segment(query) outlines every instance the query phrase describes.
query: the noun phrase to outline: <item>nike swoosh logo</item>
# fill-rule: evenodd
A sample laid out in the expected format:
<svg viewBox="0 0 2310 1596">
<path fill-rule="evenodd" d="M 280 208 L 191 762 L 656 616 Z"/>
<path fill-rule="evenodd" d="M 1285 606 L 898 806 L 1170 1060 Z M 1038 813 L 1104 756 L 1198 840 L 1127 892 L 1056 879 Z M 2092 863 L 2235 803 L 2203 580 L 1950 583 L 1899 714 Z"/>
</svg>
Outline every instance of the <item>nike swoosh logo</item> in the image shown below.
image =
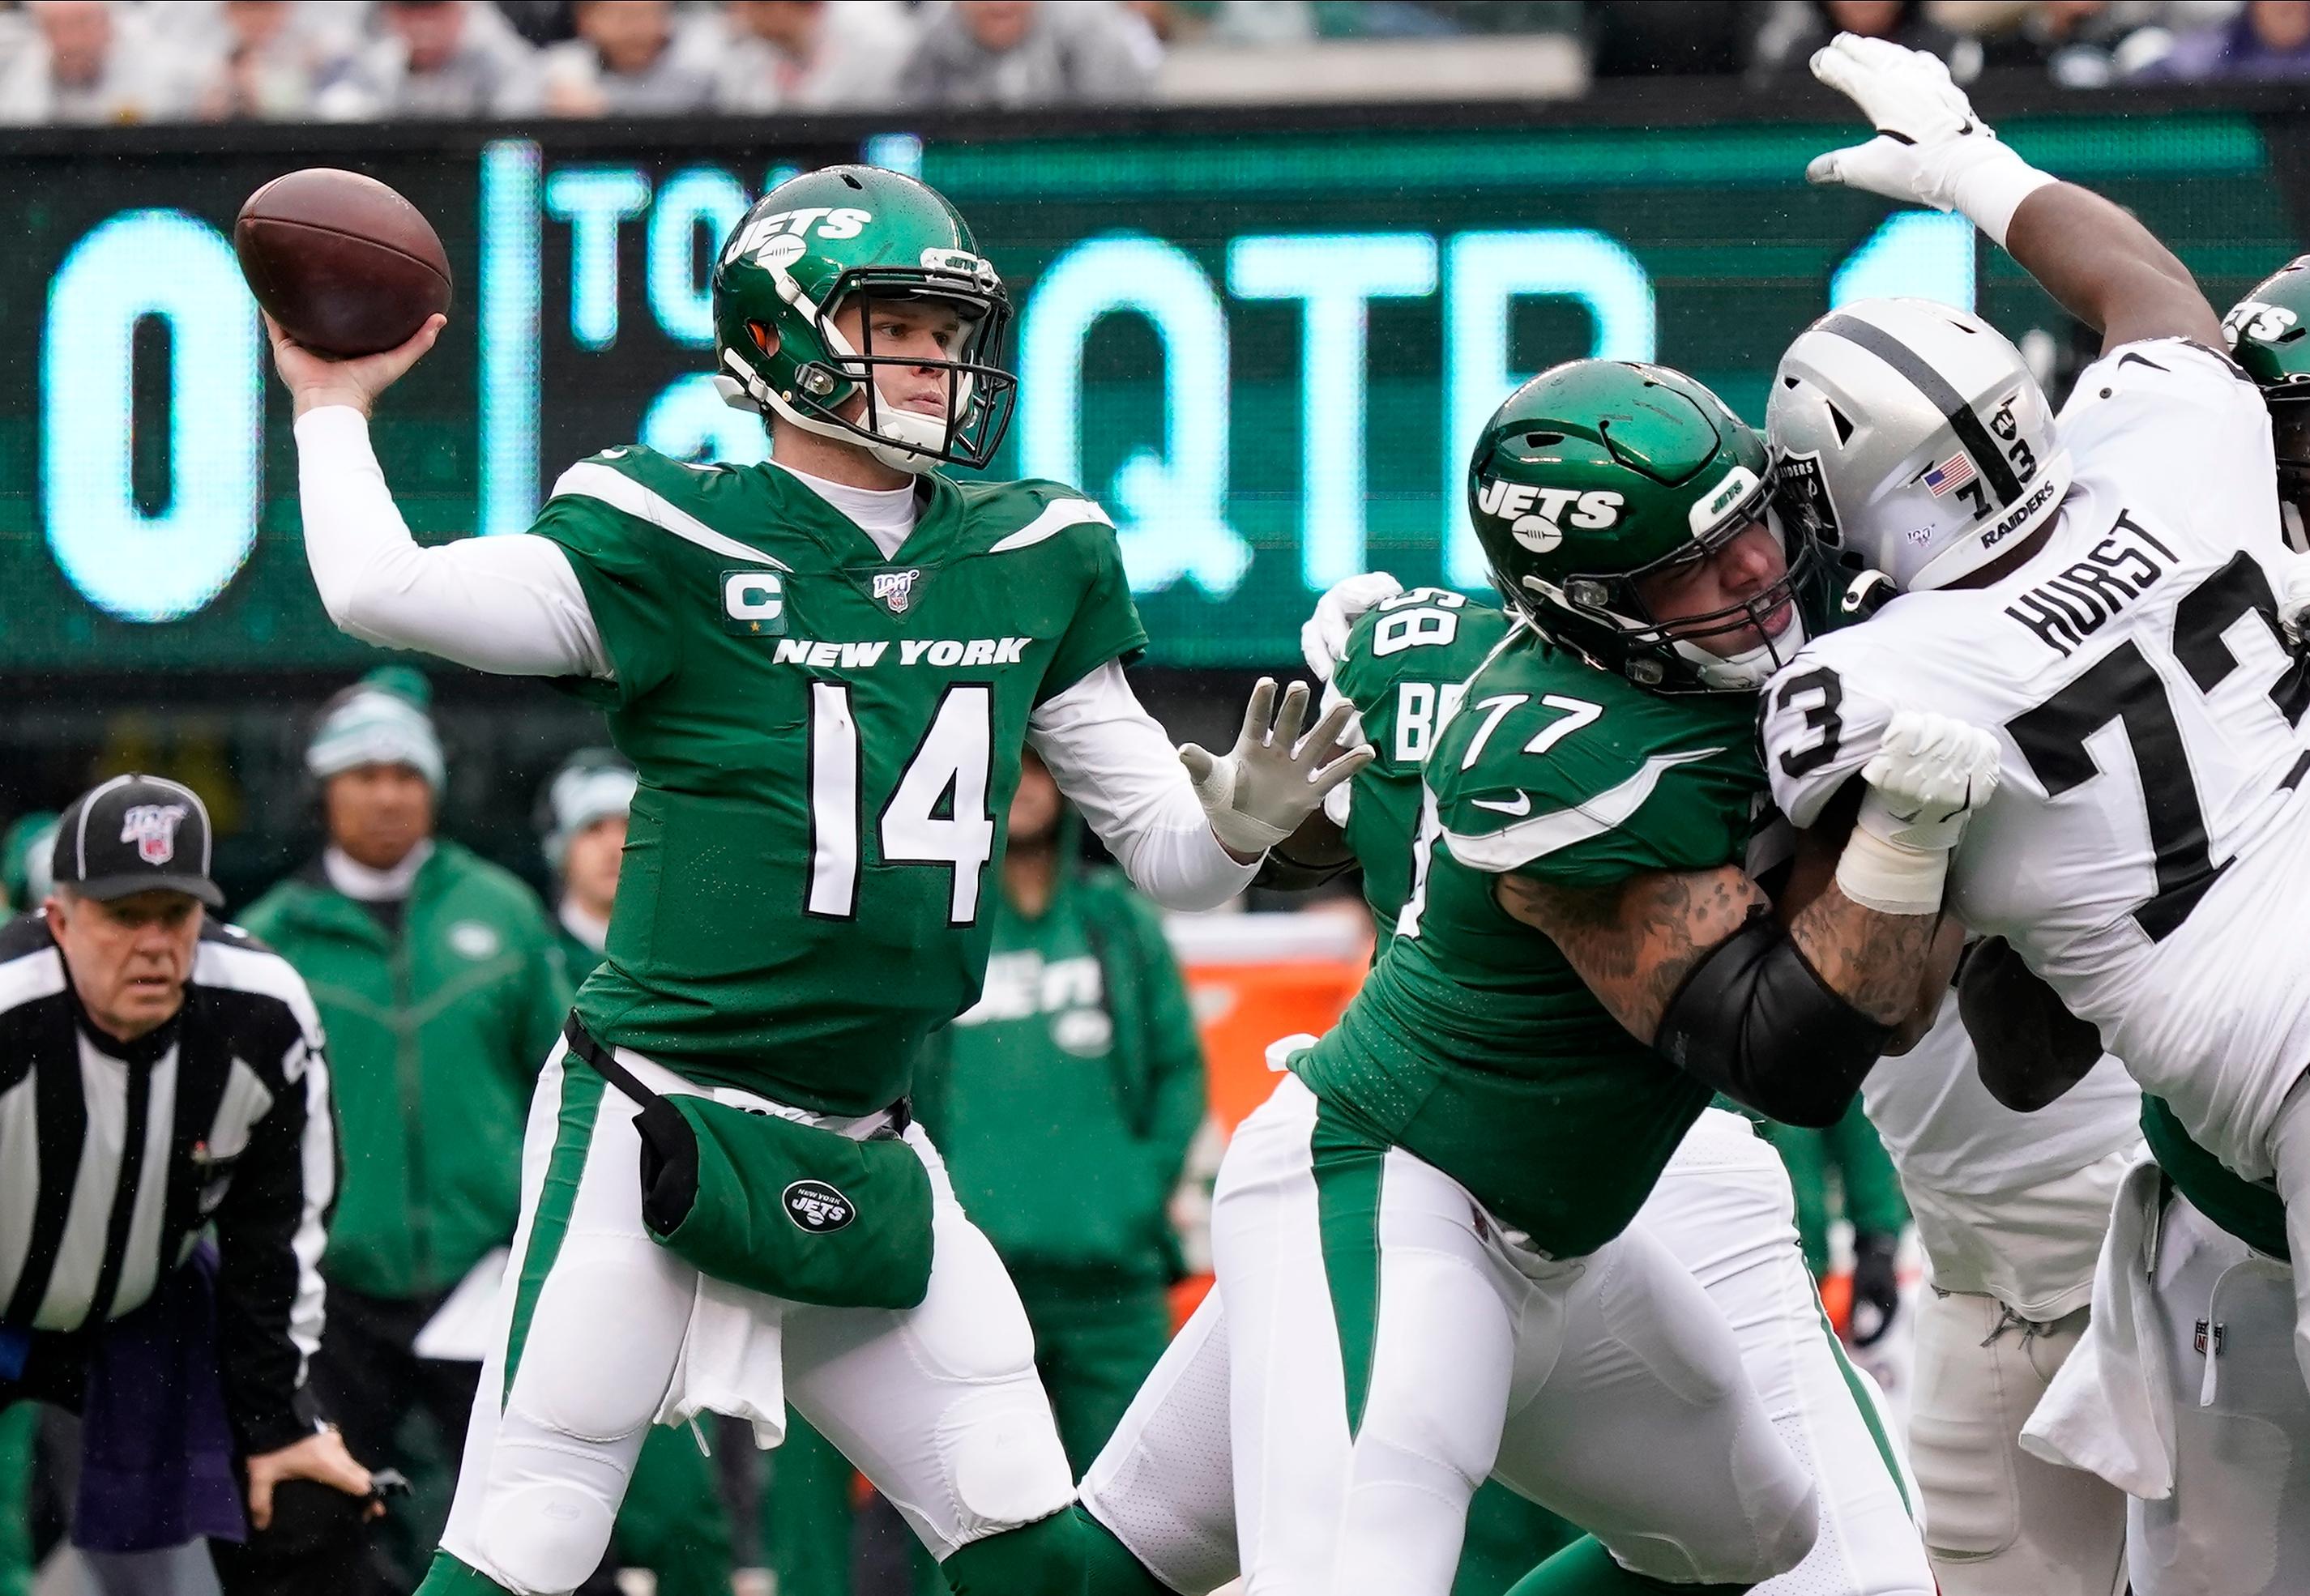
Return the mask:
<svg viewBox="0 0 2310 1596">
<path fill-rule="evenodd" d="M 1529 793 L 1518 793 L 1514 802 L 1480 799 L 1470 800 L 1474 805 L 1516 818 L 1522 818 L 1532 814 L 1533 806 Z"/>
</svg>

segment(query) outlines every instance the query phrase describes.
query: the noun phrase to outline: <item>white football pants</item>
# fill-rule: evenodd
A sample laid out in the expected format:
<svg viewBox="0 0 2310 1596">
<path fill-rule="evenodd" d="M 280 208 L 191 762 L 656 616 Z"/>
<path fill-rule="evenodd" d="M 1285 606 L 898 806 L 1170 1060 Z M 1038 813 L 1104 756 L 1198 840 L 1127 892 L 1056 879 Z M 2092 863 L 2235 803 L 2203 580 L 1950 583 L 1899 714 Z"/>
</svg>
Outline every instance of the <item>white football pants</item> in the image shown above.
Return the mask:
<svg viewBox="0 0 2310 1596">
<path fill-rule="evenodd" d="M 2151 1288 L 2172 1399 L 2175 1490 L 2166 1500 L 2128 1500 L 2129 1570 L 2135 1596 L 2297 1596 L 2310 1590 L 2310 1395 L 2297 1365 L 2296 1271 L 2247 1247 L 2175 1193 L 2161 1216 Z M 2300 1231 L 2289 1224 L 2289 1244 L 2301 1246 Z"/>
<path fill-rule="evenodd" d="M 1908 1193 L 1936 1285 L 1953 1288 L 1924 1293 L 1918 1310 L 1916 1367 L 1909 1434 L 1910 1454 L 1920 1484 L 1927 1547 L 1943 1596 L 2109 1596 L 2125 1586 L 2125 1496 L 2099 1477 L 2036 1458 L 2020 1446 L 2020 1429 L 2086 1331 L 2093 1279 L 2117 1191 L 2140 1154 L 2138 1144 L 2063 1175 L 2011 1192 L 1958 1195 L 1915 1186 Z"/>
<path fill-rule="evenodd" d="M 2020 1450 L 2020 1429 L 2085 1330 L 2090 1309 L 2080 1308 L 2046 1325 L 2018 1320 L 1993 1297 L 1926 1291 L 1919 1303 L 1915 1385 L 1909 1435 L 1912 1461 L 1923 1489 L 1928 1549 L 1944 1596 L 2111 1596 L 2125 1587 L 2125 1496 L 2096 1475 L 2045 1462 Z"/>
<path fill-rule="evenodd" d="M 1685 1269 L 1648 1231 L 1653 1208 L 1629 1234 L 1590 1258 L 1556 1265 L 1509 1243 L 1463 1188 L 1398 1148 L 1370 1163 L 1377 1222 L 1362 1221 L 1376 1279 L 1377 1314 L 1334 1313 L 1335 1297 L 1363 1297 L 1350 1257 L 1326 1252 L 1344 1229 L 1340 1169 L 1325 1172 L 1332 1200 L 1312 1192 L 1316 1099 L 1295 1078 L 1239 1130 L 1212 1219 L 1223 1278 L 1154 1371 L 1083 1485 L 1083 1502 L 1159 1579 L 1187 1596 L 1202 1596 L 1251 1566 L 1254 1591 L 1445 1592 L 1457 1558 L 1468 1496 L 1487 1470 L 1594 1532 L 1630 1567 L 1672 1580 L 1757 1580 L 1795 1563 L 1807 1543 L 1809 1488 L 1792 1448 L 1806 1449 L 1835 1488 L 1820 1498 L 1838 1525 L 1820 1538 L 1826 1583 L 1808 1582 L 1809 1556 L 1785 1590 L 1921 1594 L 1932 1587 L 1897 1484 L 1855 1404 L 1796 1250 L 1790 1192 L 1776 1156 L 1735 1116 L 1707 1116 L 1680 1150 L 1654 1201 L 1685 1234 Z M 1694 1227 L 1674 1191 L 1722 1184 L 1715 1221 Z M 1788 1367 L 1757 1383 L 1779 1392 L 1768 1417 L 1732 1359 Z M 1345 1392 L 1350 1362 L 1365 1366 L 1362 1423 L 1350 1435 Z M 1269 1369 L 1246 1368 L 1244 1349 L 1265 1345 Z M 1709 1279 L 1723 1316 L 1694 1288 L 1695 1274 Z M 1232 1454 L 1236 1492 L 1214 1489 Z"/>
<path fill-rule="evenodd" d="M 781 1383 L 784 1397 L 872 1480 L 938 1558 L 969 1542 L 1049 1516 L 1072 1501 L 1071 1472 L 1032 1360 L 1032 1335 L 1016 1292 L 991 1246 L 957 1204 L 940 1157 L 917 1126 L 906 1133 L 932 1175 L 935 1257 L 926 1300 L 910 1311 L 825 1308 L 755 1296 L 760 1331 L 740 1359 L 709 1370 L 713 1349 L 690 1341 L 700 1278 L 643 1228 L 634 1105 L 559 1044 L 541 1073 L 524 1142 L 522 1208 L 491 1353 L 482 1368 L 444 1549 L 523 1596 L 569 1592 L 599 1564 L 640 1444 L 677 1379 L 728 1382 L 729 1394 L 775 1414 Z M 617 1058 L 655 1091 L 699 1091 L 643 1056 L 621 1049 Z"/>
</svg>

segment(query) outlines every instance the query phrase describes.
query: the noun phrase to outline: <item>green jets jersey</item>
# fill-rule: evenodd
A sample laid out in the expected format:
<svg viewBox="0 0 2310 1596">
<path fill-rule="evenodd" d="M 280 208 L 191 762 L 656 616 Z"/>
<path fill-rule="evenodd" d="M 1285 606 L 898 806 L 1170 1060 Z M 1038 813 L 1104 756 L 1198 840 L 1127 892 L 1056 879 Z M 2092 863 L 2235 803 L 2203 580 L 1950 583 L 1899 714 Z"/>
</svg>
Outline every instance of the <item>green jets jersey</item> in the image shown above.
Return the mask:
<svg viewBox="0 0 2310 1596">
<path fill-rule="evenodd" d="M 1509 629 L 1507 614 L 1449 590 L 1420 587 L 1398 594 L 1363 616 L 1351 631 L 1333 674 L 1333 688 L 1352 704 L 1376 758 L 1353 778 L 1345 837 L 1364 875 L 1364 896 L 1374 919 L 1377 954 L 1385 951 L 1413 880 L 1415 840 L 1421 823 L 1423 795 L 1421 768 L 1437 733 L 1460 705 L 1463 683 L 1481 667 Z"/>
<path fill-rule="evenodd" d="M 1635 1039 L 1604 1010 L 1550 941 L 1497 906 L 1494 876 L 1511 872 L 1571 888 L 1606 888 L 1640 871 L 1709 869 L 1742 863 L 1765 784 L 1754 746 L 1754 700 L 1743 695 L 1652 695 L 1527 631 L 1515 632 L 1464 686 L 1457 710 L 1435 736 L 1423 767 L 1433 809 L 1420 832 L 1411 884 L 1394 942 L 1335 1028 L 1293 1066 L 1326 1101 L 1460 1181 L 1495 1214 L 1558 1258 L 1593 1252 L 1624 1228 L 1711 1091 Z"/>
<path fill-rule="evenodd" d="M 924 1037 L 976 1001 L 987 956 L 993 885 L 1029 711 L 1107 662 L 1145 645 L 1111 526 L 1098 507 L 1055 483 L 960 484 L 935 473 L 922 478 L 919 524 L 893 558 L 884 558 L 864 531 L 776 465 L 693 467 L 635 447 L 611 450 L 565 473 L 534 529 L 569 552 L 616 676 L 584 690 L 605 703 L 613 742 L 639 771 L 606 959 L 579 991 L 578 1015 L 602 1041 L 636 1049 L 696 1080 L 742 1087 L 816 1112 L 868 1113 L 906 1094 Z"/>
</svg>

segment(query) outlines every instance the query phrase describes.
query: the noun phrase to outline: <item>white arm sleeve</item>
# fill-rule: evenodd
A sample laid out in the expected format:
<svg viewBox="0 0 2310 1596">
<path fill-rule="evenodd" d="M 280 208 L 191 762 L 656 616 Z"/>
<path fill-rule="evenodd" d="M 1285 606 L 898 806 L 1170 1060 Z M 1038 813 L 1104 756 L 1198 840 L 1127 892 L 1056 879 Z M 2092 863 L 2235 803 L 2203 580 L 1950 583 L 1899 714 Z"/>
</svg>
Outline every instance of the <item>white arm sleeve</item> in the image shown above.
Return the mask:
<svg viewBox="0 0 2310 1596">
<path fill-rule="evenodd" d="M 1062 792 L 1081 809 L 1094 832 L 1119 861 L 1133 884 L 1167 909 L 1194 911 L 1216 907 L 1247 887 L 1259 863 L 1240 863 L 1220 845 L 1168 734 L 1137 700 L 1120 664 L 1112 660 L 1032 712 L 1026 740 L 1047 765 Z"/>
<path fill-rule="evenodd" d="M 612 677 L 606 651 L 568 556 L 551 540 L 529 534 L 467 538 L 430 549 L 415 543 L 395 503 L 370 446 L 366 418 L 348 405 L 311 410 L 295 421 L 300 501 L 308 561 L 326 613 L 338 629 L 366 642 L 423 651 L 482 671 L 515 675 Z"/>
</svg>

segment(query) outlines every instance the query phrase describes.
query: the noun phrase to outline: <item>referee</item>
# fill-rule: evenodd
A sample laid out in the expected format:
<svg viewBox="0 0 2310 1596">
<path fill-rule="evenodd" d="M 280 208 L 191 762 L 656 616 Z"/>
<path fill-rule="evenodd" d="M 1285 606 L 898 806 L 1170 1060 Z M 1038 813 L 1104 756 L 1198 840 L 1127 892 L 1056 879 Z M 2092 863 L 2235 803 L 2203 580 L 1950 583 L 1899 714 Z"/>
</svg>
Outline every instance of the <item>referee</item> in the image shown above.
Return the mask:
<svg viewBox="0 0 2310 1596">
<path fill-rule="evenodd" d="M 198 796 L 174 782 L 124 775 L 85 793 L 61 818 L 53 853 L 53 887 L 40 910 L 0 926 L 0 1404 L 46 1400 L 83 1416 L 74 1537 L 110 1589 L 150 1588 L 168 1550 L 205 1538 L 227 1592 L 326 1591 L 344 1557 L 357 1556 L 372 1480 L 312 1410 L 305 1373 L 324 1323 L 319 1255 L 339 1166 L 318 1021 L 303 984 L 284 961 L 239 931 L 207 919 L 222 897 L 209 877 L 210 822 Z"/>
</svg>

